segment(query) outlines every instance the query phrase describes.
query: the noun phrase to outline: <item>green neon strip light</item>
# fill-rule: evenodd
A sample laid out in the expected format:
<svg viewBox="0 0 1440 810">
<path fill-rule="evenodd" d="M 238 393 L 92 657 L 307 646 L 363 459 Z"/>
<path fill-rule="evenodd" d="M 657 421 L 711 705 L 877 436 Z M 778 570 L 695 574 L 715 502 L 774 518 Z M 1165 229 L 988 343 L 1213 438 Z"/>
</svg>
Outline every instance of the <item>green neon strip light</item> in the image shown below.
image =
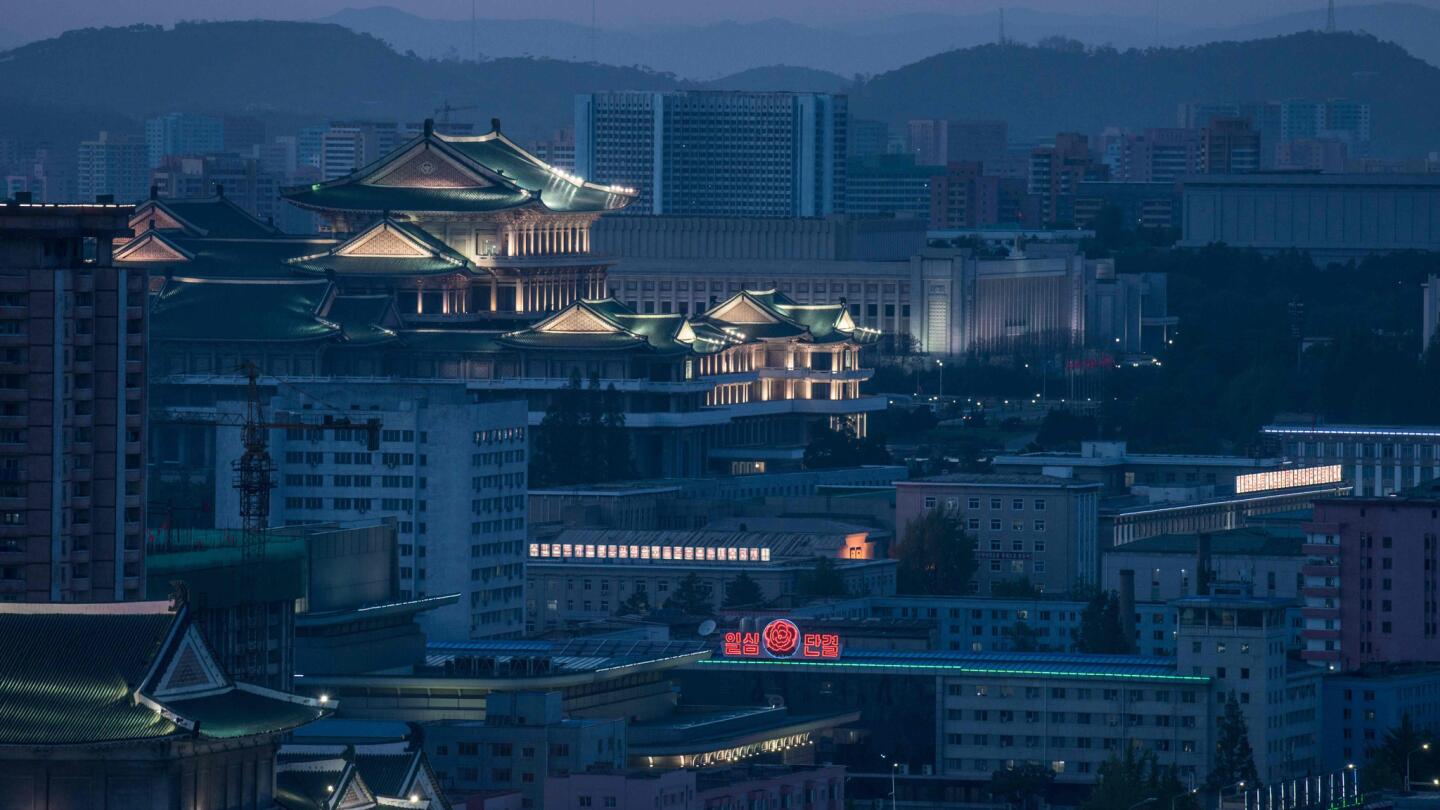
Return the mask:
<svg viewBox="0 0 1440 810">
<path fill-rule="evenodd" d="M 1161 675 L 1125 673 L 1080 673 L 1051 670 L 1028 670 L 969 667 L 956 665 L 848 662 L 831 662 L 784 660 L 759 660 L 712 658 L 695 662 L 699 665 L 751 665 L 770 666 L 777 665 L 807 667 L 838 668 L 910 669 L 928 671 L 943 671 L 964 674 L 1059 677 L 1102 679 L 1132 679 L 1208 683 L 1211 679 L 1207 676 Z"/>
</svg>

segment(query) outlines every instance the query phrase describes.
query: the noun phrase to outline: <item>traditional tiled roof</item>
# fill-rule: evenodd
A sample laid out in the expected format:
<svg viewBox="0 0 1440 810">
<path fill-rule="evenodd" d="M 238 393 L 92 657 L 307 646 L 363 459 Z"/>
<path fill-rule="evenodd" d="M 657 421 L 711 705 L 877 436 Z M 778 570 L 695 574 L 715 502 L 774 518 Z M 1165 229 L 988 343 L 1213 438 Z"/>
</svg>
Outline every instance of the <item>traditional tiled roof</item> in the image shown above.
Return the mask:
<svg viewBox="0 0 1440 810">
<path fill-rule="evenodd" d="M 166 232 L 180 232 L 189 236 L 216 239 L 251 239 L 272 237 L 278 233 L 277 229 L 255 217 L 223 195 L 203 198 L 171 199 L 153 199 L 140 204 L 130 218 L 131 226 L 137 234 L 149 229 L 153 223 L 154 229 Z"/>
<path fill-rule="evenodd" d="M 348 344 L 366 346 L 396 340 L 399 323 L 392 297 L 384 294 L 350 296 L 336 295 L 325 314 L 325 320 L 337 324 Z"/>
<path fill-rule="evenodd" d="M 315 273 L 332 272 L 343 275 L 389 276 L 416 276 L 449 274 L 473 269 L 470 262 L 461 254 L 417 225 L 384 217 L 351 238 L 322 252 L 301 256 L 288 260 L 287 264 L 299 271 Z"/>
<path fill-rule="evenodd" d="M 325 240 L 275 238 L 248 240 L 217 240 L 189 238 L 183 235 L 154 231 L 139 236 L 116 249 L 115 262 L 120 266 L 137 266 L 145 268 L 153 277 L 170 273 L 196 278 L 223 279 L 240 279 L 293 278 L 296 273 L 286 260 L 326 250 L 333 242 Z"/>
<path fill-rule="evenodd" d="M 421 767 L 422 751 L 416 750 L 408 753 L 364 753 L 357 751 L 354 756 L 354 764 L 366 782 L 377 795 L 392 797 L 403 797 L 407 795 L 416 773 Z"/>
<path fill-rule="evenodd" d="M 586 183 L 546 164 L 496 131 L 480 136 L 446 136 L 427 129 L 425 133 L 369 166 L 338 180 L 285 190 L 283 196 L 301 207 L 323 210 L 378 213 L 393 211 L 440 213 L 474 213 L 503 210 L 532 204 L 557 212 L 601 212 L 625 206 L 636 196 L 631 190 Z"/>
<path fill-rule="evenodd" d="M 179 735 L 226 739 L 285 731 L 326 714 L 315 701 L 232 682 L 220 668 L 184 608 L 172 613 L 164 601 L 116 605 L 0 605 L 0 746 L 84 745 L 155 739 Z"/>
<path fill-rule="evenodd" d="M 153 338 L 168 340 L 265 341 L 300 341 L 338 338 L 343 333 L 340 326 L 321 317 L 321 313 L 334 294 L 334 284 L 325 280 L 224 280 L 179 277 L 168 279 L 153 303 L 150 331 Z"/>
<path fill-rule="evenodd" d="M 499 344 L 523 348 L 550 348 L 566 350 L 615 350 L 639 348 L 662 353 L 709 353 L 752 340 L 777 339 L 797 339 L 815 342 L 871 342 L 879 333 L 855 327 L 844 307 L 797 305 L 777 293 L 744 291 L 692 319 L 680 314 L 639 314 L 614 299 L 580 300 L 530 327 L 497 336 Z"/>
</svg>

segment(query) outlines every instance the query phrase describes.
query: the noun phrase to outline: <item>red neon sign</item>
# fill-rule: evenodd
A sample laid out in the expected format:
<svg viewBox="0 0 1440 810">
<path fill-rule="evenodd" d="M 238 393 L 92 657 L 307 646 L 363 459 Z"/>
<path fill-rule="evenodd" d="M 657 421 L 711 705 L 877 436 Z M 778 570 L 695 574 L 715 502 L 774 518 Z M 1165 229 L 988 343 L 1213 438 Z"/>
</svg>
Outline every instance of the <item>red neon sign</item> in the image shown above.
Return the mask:
<svg viewBox="0 0 1440 810">
<path fill-rule="evenodd" d="M 726 657 L 771 658 L 835 659 L 840 657 L 841 644 L 839 635 L 834 633 L 802 633 L 794 623 L 786 619 L 776 619 L 767 624 L 761 631 L 730 631 L 725 634 L 723 642 L 723 653 Z"/>
</svg>

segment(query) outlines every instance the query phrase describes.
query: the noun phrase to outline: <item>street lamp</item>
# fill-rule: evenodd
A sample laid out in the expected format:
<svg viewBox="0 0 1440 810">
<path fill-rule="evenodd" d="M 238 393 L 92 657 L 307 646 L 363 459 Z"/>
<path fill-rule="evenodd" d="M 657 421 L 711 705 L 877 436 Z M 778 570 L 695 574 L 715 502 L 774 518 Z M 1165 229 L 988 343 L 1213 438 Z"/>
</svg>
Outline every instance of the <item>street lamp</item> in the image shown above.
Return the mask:
<svg viewBox="0 0 1440 810">
<path fill-rule="evenodd" d="M 1233 788 L 1239 788 L 1243 791 L 1247 781 L 1242 780 L 1233 784 L 1220 788 L 1217 794 L 1217 806 L 1223 808 L 1224 796 L 1225 792 Z"/>
<path fill-rule="evenodd" d="M 1198 790 L 1194 788 L 1190 788 L 1186 793 L 1177 794 L 1171 798 L 1170 805 L 1170 810 L 1175 810 L 1176 803 L 1180 797 L 1189 794 L 1195 794 Z"/>
<path fill-rule="evenodd" d="M 897 801 L 896 782 L 896 775 L 898 771 L 899 763 L 891 760 L 891 767 L 890 771 L 891 779 L 891 789 L 890 796 L 892 800 L 892 810 L 895 810 Z M 889 761 L 888 755 L 882 753 L 881 758 Z"/>
<path fill-rule="evenodd" d="M 1137 810 L 1142 807 L 1153 804 L 1158 800 L 1154 797 L 1149 797 L 1138 802 L 1130 806 L 1127 810 Z"/>
<path fill-rule="evenodd" d="M 936 361 L 939 368 L 939 395 L 943 401 L 944 394 L 943 361 L 938 359 Z"/>
<path fill-rule="evenodd" d="M 1407 793 L 1411 790 L 1412 785 L 1411 780 L 1411 757 L 1416 753 L 1430 750 L 1430 743 L 1426 742 L 1421 744 L 1419 748 L 1413 750 L 1407 753 L 1406 760 L 1405 785 L 1404 788 Z"/>
</svg>

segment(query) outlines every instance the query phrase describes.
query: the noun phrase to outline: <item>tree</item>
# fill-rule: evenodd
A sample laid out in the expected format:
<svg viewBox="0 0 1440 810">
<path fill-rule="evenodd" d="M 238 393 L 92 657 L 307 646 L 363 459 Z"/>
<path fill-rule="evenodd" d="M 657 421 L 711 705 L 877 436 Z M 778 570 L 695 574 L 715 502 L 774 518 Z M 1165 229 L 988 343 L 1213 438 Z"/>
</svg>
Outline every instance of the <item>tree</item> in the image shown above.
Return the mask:
<svg viewBox="0 0 1440 810">
<path fill-rule="evenodd" d="M 806 469 L 827 469 L 892 463 L 892 458 L 882 438 L 874 434 L 861 439 L 856 437 L 854 429 L 847 421 L 837 430 L 822 422 L 817 422 L 811 426 L 811 440 L 804 451 L 803 464 Z"/>
<path fill-rule="evenodd" d="M 991 596 L 995 598 L 1035 598 L 1040 596 L 1041 592 L 1028 577 L 993 581 L 991 587 Z"/>
<path fill-rule="evenodd" d="M 1113 592 L 1097 592 L 1091 597 L 1082 613 L 1080 626 L 1075 641 L 1080 652 L 1102 654 L 1128 654 L 1134 651 L 1133 640 L 1125 631 L 1121 619 L 1118 595 Z"/>
<path fill-rule="evenodd" d="M 1080 810 L 1122 810 L 1150 800 L 1150 808 L 1166 808 L 1172 805 L 1178 810 L 1199 810 L 1194 795 L 1181 784 L 1173 768 L 1160 766 L 1153 751 L 1136 752 L 1135 748 L 1126 746 L 1122 754 L 1111 758 L 1100 765 L 1096 786 Z"/>
<path fill-rule="evenodd" d="M 992 774 L 989 789 L 991 796 L 1021 810 L 1039 806 L 1055 778 L 1055 772 L 1050 768 L 1034 763 L 1027 763 L 1016 767 L 997 770 Z"/>
<path fill-rule="evenodd" d="M 897 587 L 901 593 L 929 595 L 953 595 L 967 593 L 977 568 L 973 538 L 964 531 L 959 519 L 940 509 L 934 509 L 907 524 L 904 539 L 895 551 L 898 558 Z"/>
<path fill-rule="evenodd" d="M 1407 756 L 1410 760 L 1412 774 L 1434 774 L 1440 764 L 1440 748 L 1433 747 L 1429 750 L 1422 750 L 1421 746 L 1430 738 L 1415 727 L 1408 713 L 1403 715 L 1399 725 L 1387 731 L 1380 744 L 1369 749 L 1362 779 L 1368 789 L 1403 789 Z"/>
<path fill-rule="evenodd" d="M 1214 766 L 1206 781 L 1206 788 L 1215 792 L 1226 789 L 1244 780 L 1247 786 L 1257 786 L 1259 782 L 1249 738 L 1247 725 L 1233 691 L 1226 702 L 1224 712 L 1218 724 Z"/>
<path fill-rule="evenodd" d="M 731 580 L 726 584 L 722 606 L 729 607 L 762 605 L 765 601 L 762 589 L 747 572 L 742 571 L 737 577 Z"/>
<path fill-rule="evenodd" d="M 1012 650 L 1019 652 L 1033 652 L 1045 649 L 1041 642 L 1038 633 L 1027 621 L 1017 621 L 1012 627 L 1010 635 Z"/>
<path fill-rule="evenodd" d="M 576 448 L 583 446 L 581 378 L 573 371 L 567 386 L 556 391 L 552 397 L 535 438 L 535 446 L 529 475 L 531 486 L 552 486 L 579 483 L 583 471 L 576 462 Z"/>
<path fill-rule="evenodd" d="M 674 593 L 664 603 L 665 608 L 677 611 L 688 616 L 709 616 L 713 611 L 713 588 L 701 580 L 696 573 L 692 572 L 680 580 Z"/>
<path fill-rule="evenodd" d="M 801 573 L 797 584 L 799 592 L 804 596 L 810 598 L 820 598 L 843 597 L 849 595 L 847 587 L 833 559 L 826 557 L 817 557 L 810 571 Z"/>
<path fill-rule="evenodd" d="M 642 616 L 649 613 L 650 607 L 648 593 L 643 590 L 635 590 L 625 600 L 621 601 L 617 607 L 616 614 L 622 616 Z"/>
<path fill-rule="evenodd" d="M 612 481 L 629 479 L 635 477 L 635 472 L 631 449 L 630 437 L 627 430 L 623 407 L 623 398 L 612 382 L 604 391 L 602 399 L 602 411 L 600 427 L 603 436 L 602 449 L 602 457 L 606 476 L 604 480 Z"/>
</svg>

